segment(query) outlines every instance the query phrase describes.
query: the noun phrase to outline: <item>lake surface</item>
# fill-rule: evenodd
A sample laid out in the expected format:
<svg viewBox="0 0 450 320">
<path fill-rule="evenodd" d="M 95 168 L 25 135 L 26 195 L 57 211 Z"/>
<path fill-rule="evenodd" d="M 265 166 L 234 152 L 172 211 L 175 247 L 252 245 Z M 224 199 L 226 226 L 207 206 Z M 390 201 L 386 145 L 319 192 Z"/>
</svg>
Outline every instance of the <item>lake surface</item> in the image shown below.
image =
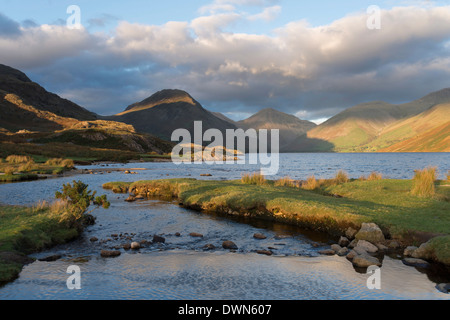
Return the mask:
<svg viewBox="0 0 450 320">
<path fill-rule="evenodd" d="M 258 166 L 242 165 L 175 165 L 171 163 L 136 163 L 90 166 L 82 168 L 146 168 L 135 175 L 127 175 L 122 172 L 113 172 L 109 174 L 88 174 L 36 181 L 0 185 L 0 202 L 15 205 L 31 205 L 42 199 L 51 200 L 62 185 L 75 179 L 88 183 L 91 189 L 107 194 L 112 206 L 107 210 L 99 209 L 94 212 L 98 223 L 87 228 L 78 240 L 31 256 L 39 258 L 61 253 L 63 259 L 53 262 L 35 262 L 25 267 L 17 280 L 0 288 L 0 299 L 235 299 L 265 300 L 274 299 L 450 299 L 448 295 L 439 292 L 435 287 L 438 282 L 450 282 L 449 275 L 407 267 L 394 255 L 384 257 L 381 272 L 382 290 L 368 290 L 366 283 L 369 275 L 357 272 L 346 258 L 320 256 L 317 252 L 325 248 L 334 240 L 323 234 L 303 230 L 286 225 L 197 213 L 180 207 L 175 203 L 154 199 L 129 203 L 124 202 L 126 195 L 116 195 L 101 188 L 104 182 L 188 177 L 202 179 L 239 179 L 243 173 L 259 171 Z M 311 174 L 325 178 L 332 177 L 337 170 L 344 168 L 354 179 L 378 170 L 386 177 L 408 179 L 412 178 L 414 170 L 435 165 L 442 176 L 450 167 L 450 153 L 430 154 L 289 154 L 281 155 L 280 173 L 275 178 L 288 175 L 296 179 L 305 179 Z M 131 241 L 124 239 L 127 235 L 134 241 L 151 240 L 155 233 L 166 238 L 166 244 L 148 245 L 136 252 L 122 250 L 120 257 L 110 259 L 100 258 L 101 249 L 110 249 Z M 82 290 L 67 290 L 67 267 L 77 265 L 81 270 Z M 233 240 L 240 248 L 233 253 L 220 248 L 224 240 Z M 256 250 L 269 248 L 274 252 L 273 257 L 258 255 Z M 268 237 L 264 240 L 253 240 L 253 233 L 263 233 Z M 202 250 L 206 244 L 212 244 L 218 248 L 210 251 Z M 204 238 L 189 237 L 190 232 L 202 233 Z M 101 241 L 91 243 L 90 238 L 95 236 Z M 205 173 L 211 173 L 212 177 L 199 177 Z M 114 240 L 113 234 L 123 235 Z"/>
</svg>

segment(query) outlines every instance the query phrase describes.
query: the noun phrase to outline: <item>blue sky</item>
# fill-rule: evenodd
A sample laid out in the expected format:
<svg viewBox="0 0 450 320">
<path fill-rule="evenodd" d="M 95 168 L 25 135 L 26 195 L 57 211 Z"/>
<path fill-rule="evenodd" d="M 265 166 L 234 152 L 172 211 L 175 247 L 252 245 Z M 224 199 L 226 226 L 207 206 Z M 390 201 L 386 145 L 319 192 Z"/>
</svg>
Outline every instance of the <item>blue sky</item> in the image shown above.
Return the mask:
<svg viewBox="0 0 450 320">
<path fill-rule="evenodd" d="M 102 115 L 113 114 L 161 89 L 176 88 L 186 90 L 210 110 L 221 111 L 236 121 L 269 106 L 309 120 L 323 120 L 352 105 L 373 100 L 383 100 L 394 103 L 405 102 L 448 86 L 450 82 L 450 8 L 447 1 L 385 1 L 361 0 L 333 1 L 264 0 L 177 0 L 155 1 L 133 0 L 126 1 L 84 0 L 0 0 L 0 62 L 20 69 L 48 89 Z M 376 4 L 382 9 L 382 29 L 375 31 L 366 29 L 367 7 Z M 83 30 L 67 30 L 65 23 L 68 16 L 66 10 L 69 5 L 79 5 Z"/>
</svg>

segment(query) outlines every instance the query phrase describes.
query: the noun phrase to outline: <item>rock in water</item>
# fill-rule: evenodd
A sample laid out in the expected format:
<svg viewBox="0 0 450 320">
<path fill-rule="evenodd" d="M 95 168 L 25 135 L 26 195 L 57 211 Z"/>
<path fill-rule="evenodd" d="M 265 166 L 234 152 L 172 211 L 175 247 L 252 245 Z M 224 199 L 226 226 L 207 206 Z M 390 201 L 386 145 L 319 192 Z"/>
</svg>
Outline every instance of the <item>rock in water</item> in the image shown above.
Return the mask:
<svg viewBox="0 0 450 320">
<path fill-rule="evenodd" d="M 165 238 L 157 235 L 154 235 L 152 242 L 155 243 L 165 243 Z"/>
<path fill-rule="evenodd" d="M 364 240 L 359 240 L 355 249 L 357 252 L 361 249 L 369 253 L 374 253 L 378 252 L 379 249 L 376 246 L 369 242 Z"/>
<path fill-rule="evenodd" d="M 347 239 L 353 240 L 358 231 L 350 227 L 349 227 L 346 232 L 345 234 Z"/>
<path fill-rule="evenodd" d="M 352 262 L 354 266 L 362 268 L 367 268 L 371 266 L 381 266 L 381 265 L 380 261 L 376 258 L 366 254 L 362 254 L 364 255 L 358 255 L 353 258 Z"/>
<path fill-rule="evenodd" d="M 222 246 L 224 249 L 233 250 L 237 250 L 238 248 L 238 246 L 232 241 L 224 241 L 222 245 Z"/>
<path fill-rule="evenodd" d="M 121 252 L 120 251 L 116 251 L 102 250 L 101 252 L 101 256 L 104 257 L 115 257 L 120 256 Z"/>
<path fill-rule="evenodd" d="M 356 233 L 355 238 L 358 240 L 365 240 L 370 242 L 374 244 L 377 243 L 383 243 L 385 240 L 383 233 L 379 227 L 374 223 L 363 223 L 361 228 L 357 234 Z"/>
<path fill-rule="evenodd" d="M 197 238 L 203 237 L 203 234 L 192 232 L 194 233 L 190 233 L 190 236 L 193 237 L 199 237 Z"/>
<path fill-rule="evenodd" d="M 440 283 L 442 284 L 438 284 L 436 287 L 439 291 L 443 293 L 448 294 L 450 293 L 450 283 Z"/>
<path fill-rule="evenodd" d="M 338 243 L 341 247 L 347 247 L 350 243 L 351 242 L 347 239 L 349 238 L 343 237 L 341 237 Z"/>
<path fill-rule="evenodd" d="M 132 250 L 136 250 L 140 249 L 141 246 L 139 242 L 132 242 L 131 244 L 131 248 Z"/>
<path fill-rule="evenodd" d="M 403 260 L 402 261 L 405 265 L 420 268 L 427 268 L 429 265 L 430 264 L 426 261 L 421 259 L 411 258 L 406 258 Z"/>
<path fill-rule="evenodd" d="M 267 239 L 267 236 L 263 235 L 265 234 L 260 233 L 256 233 L 252 236 L 256 239 L 261 240 Z"/>
</svg>

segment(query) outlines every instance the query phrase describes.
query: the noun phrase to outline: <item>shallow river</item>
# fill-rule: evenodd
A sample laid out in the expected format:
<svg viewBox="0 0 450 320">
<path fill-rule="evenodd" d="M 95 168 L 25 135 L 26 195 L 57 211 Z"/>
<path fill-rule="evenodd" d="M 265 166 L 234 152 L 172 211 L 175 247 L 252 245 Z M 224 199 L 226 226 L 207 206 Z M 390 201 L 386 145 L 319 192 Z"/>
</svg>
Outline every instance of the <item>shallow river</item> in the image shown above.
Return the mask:
<svg viewBox="0 0 450 320">
<path fill-rule="evenodd" d="M 325 248 L 334 240 L 325 235 L 279 224 L 202 214 L 181 208 L 175 203 L 155 199 L 128 203 L 124 201 L 126 195 L 116 195 L 101 188 L 104 182 L 184 177 L 199 178 L 201 173 L 213 174 L 208 179 L 239 179 L 242 173 L 256 171 L 256 167 L 241 165 L 237 166 L 217 165 L 176 166 L 171 163 L 140 163 L 127 165 L 91 166 L 85 168 L 146 168 L 135 175 L 126 175 L 120 171 L 108 174 L 82 175 L 22 183 L 0 185 L 0 203 L 30 205 L 42 199 L 51 200 L 62 184 L 76 179 L 82 180 L 99 193 L 106 193 L 111 203 L 110 209 L 93 211 L 98 223 L 86 229 L 82 237 L 75 241 L 31 256 L 39 258 L 61 253 L 62 258 L 54 262 L 35 262 L 25 267 L 17 280 L 0 288 L 0 299 L 249 299 L 253 300 L 276 299 L 449 299 L 448 295 L 439 292 L 435 287 L 438 282 L 450 282 L 449 276 L 433 270 L 427 272 L 403 265 L 395 254 L 384 257 L 381 272 L 381 290 L 368 290 L 367 285 L 368 274 L 357 272 L 346 258 L 321 256 L 317 252 Z M 414 170 L 430 165 L 437 166 L 442 174 L 450 165 L 450 154 L 382 154 L 370 155 L 302 154 L 298 155 L 281 155 L 281 169 L 279 175 L 302 179 L 313 173 L 320 177 L 330 177 L 339 169 L 345 169 L 355 178 L 373 171 L 381 172 L 388 178 L 411 178 Z M 122 250 L 121 256 L 114 258 L 102 258 L 99 253 L 103 249 L 110 249 L 130 241 L 123 238 L 129 236 L 133 241 L 152 240 L 154 233 L 166 238 L 166 244 L 148 245 L 135 252 Z M 66 285 L 67 267 L 77 265 L 81 270 L 81 290 L 69 290 Z M 224 240 L 232 240 L 240 247 L 235 253 L 220 248 Z M 270 248 L 274 252 L 273 256 L 258 255 L 256 250 Z M 264 233 L 268 239 L 258 240 L 253 238 L 253 233 Z M 210 251 L 202 250 L 206 244 L 212 244 L 218 248 Z M 204 238 L 189 237 L 190 232 L 202 233 Z M 97 237 L 99 241 L 91 242 L 90 237 Z M 115 240 L 112 234 L 123 235 Z"/>
</svg>

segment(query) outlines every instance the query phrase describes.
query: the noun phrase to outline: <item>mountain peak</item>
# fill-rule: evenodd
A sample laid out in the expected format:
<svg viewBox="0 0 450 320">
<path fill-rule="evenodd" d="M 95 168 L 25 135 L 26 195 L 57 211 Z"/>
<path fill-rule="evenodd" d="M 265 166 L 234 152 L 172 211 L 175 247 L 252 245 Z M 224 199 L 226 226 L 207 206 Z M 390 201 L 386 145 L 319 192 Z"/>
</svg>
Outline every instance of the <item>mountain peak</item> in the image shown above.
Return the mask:
<svg viewBox="0 0 450 320">
<path fill-rule="evenodd" d="M 159 91 L 149 97 L 145 99 L 140 102 L 135 103 L 127 107 L 125 112 L 128 111 L 135 111 L 144 109 L 151 108 L 157 105 L 166 104 L 178 103 L 180 102 L 187 103 L 192 105 L 196 105 L 197 103 L 188 93 L 182 90 L 176 89 L 165 89 L 160 91 Z"/>
<path fill-rule="evenodd" d="M 1 64 L 0 65 L 0 77 L 4 78 L 2 77 L 14 78 L 23 82 L 31 82 L 31 80 L 22 72 L 18 70 L 8 66 Z"/>
</svg>

